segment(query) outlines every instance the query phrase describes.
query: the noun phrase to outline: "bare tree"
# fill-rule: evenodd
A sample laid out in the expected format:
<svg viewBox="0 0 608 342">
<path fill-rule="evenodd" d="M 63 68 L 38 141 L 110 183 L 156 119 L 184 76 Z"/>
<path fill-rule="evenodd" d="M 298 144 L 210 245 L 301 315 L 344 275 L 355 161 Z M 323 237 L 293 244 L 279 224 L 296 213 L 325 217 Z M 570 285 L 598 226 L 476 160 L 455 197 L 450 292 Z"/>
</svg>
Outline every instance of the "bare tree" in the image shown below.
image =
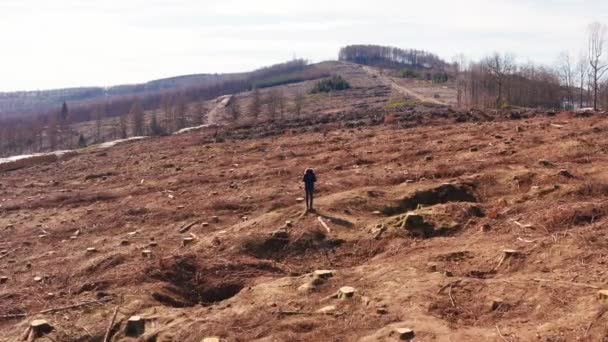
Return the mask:
<svg viewBox="0 0 608 342">
<path fill-rule="evenodd" d="M 197 101 L 193 106 L 194 113 L 193 120 L 193 124 L 196 125 L 200 125 L 206 123 L 207 119 L 207 109 L 203 101 Z"/>
<path fill-rule="evenodd" d="M 140 102 L 139 99 L 136 98 L 133 103 L 129 115 L 131 119 L 132 130 L 133 136 L 140 136 L 144 135 L 144 129 L 145 131 L 144 122 L 144 111 Z"/>
<path fill-rule="evenodd" d="M 597 22 L 593 22 L 588 29 L 588 55 L 591 75 L 592 79 L 593 97 L 593 106 L 594 110 L 598 110 L 598 93 L 600 81 L 607 70 L 608 64 L 605 60 L 604 55 L 607 30 L 606 26 Z"/>
<path fill-rule="evenodd" d="M 127 120 L 126 115 L 121 115 L 119 119 L 118 125 L 119 133 L 121 139 L 125 139 L 128 137 L 127 126 Z"/>
<path fill-rule="evenodd" d="M 299 118 L 301 115 L 303 109 L 304 103 L 304 94 L 301 92 L 297 92 L 294 99 L 294 109 L 295 115 Z"/>
<path fill-rule="evenodd" d="M 47 130 L 46 134 L 48 138 L 48 142 L 49 146 L 52 151 L 56 149 L 57 148 L 58 130 L 58 125 L 57 120 L 56 118 L 51 116 L 49 120 L 49 122 L 47 126 Z"/>
<path fill-rule="evenodd" d="M 103 122 L 105 115 L 105 109 L 103 104 L 97 105 L 94 111 L 94 116 L 96 129 L 95 136 L 95 142 L 100 143 L 102 139 L 101 138 L 102 134 L 101 129 L 102 131 Z"/>
<path fill-rule="evenodd" d="M 177 131 L 187 126 L 186 113 L 187 109 L 186 102 L 186 98 L 181 94 L 175 98 L 173 102 L 173 107 L 171 111 L 171 118 L 173 129 L 173 131 Z"/>
<path fill-rule="evenodd" d="M 490 74 L 496 83 L 498 91 L 497 93 L 496 106 L 498 107 L 502 105 L 503 101 L 503 90 L 510 74 L 514 72 L 516 68 L 515 60 L 514 56 L 506 53 L 502 55 L 498 53 L 495 53 L 491 56 L 486 58 L 484 62 L 485 66 L 487 67 Z"/>
<path fill-rule="evenodd" d="M 240 117 L 241 112 L 240 109 L 240 105 L 238 101 L 236 96 L 232 96 L 227 105 L 227 113 L 230 117 L 233 122 L 236 123 Z"/>
<path fill-rule="evenodd" d="M 584 105 L 585 86 L 589 72 L 589 68 L 588 59 L 587 55 L 583 52 L 579 55 L 579 59 L 576 66 L 577 85 L 579 88 L 579 105 L 581 109 Z"/>
<path fill-rule="evenodd" d="M 249 111 L 252 116 L 256 119 L 258 118 L 261 111 L 261 107 L 262 107 L 260 94 L 259 89 L 255 87 L 252 92 L 251 103 L 250 101 L 249 107 Z"/>
<path fill-rule="evenodd" d="M 277 105 L 280 117 L 282 118 L 280 119 L 284 119 L 284 116 L 286 108 L 286 100 L 285 96 L 281 90 L 277 91 Z"/>
<path fill-rule="evenodd" d="M 276 90 L 270 90 L 267 94 L 265 101 L 264 101 L 266 105 L 268 115 L 270 120 L 274 120 L 276 118 L 278 103 L 278 96 Z"/>
<path fill-rule="evenodd" d="M 573 99 L 574 75 L 574 69 L 572 63 L 572 59 L 569 52 L 564 51 L 559 54 L 557 64 L 558 65 L 557 69 L 562 85 L 566 88 L 567 94 L 566 100 L 568 108 L 572 108 L 574 100 Z"/>
</svg>

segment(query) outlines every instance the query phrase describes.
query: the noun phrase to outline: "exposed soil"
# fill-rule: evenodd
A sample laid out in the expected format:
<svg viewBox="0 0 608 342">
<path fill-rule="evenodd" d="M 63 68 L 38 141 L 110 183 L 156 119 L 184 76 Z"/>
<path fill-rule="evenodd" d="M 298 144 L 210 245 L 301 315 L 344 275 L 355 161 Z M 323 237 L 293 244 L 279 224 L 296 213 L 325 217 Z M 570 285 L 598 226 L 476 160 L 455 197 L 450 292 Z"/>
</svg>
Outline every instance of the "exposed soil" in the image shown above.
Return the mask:
<svg viewBox="0 0 608 342">
<path fill-rule="evenodd" d="M 67 160 L 0 173 L 0 276 L 9 277 L 0 287 L 0 341 L 19 341 L 32 319 L 45 318 L 55 329 L 48 336 L 57 341 L 102 341 L 115 309 L 119 307 L 111 341 L 201 341 L 204 337 L 218 336 L 227 341 L 395 341 L 395 328 L 411 327 L 420 341 L 601 341 L 607 338 L 606 303 L 598 298 L 598 290 L 608 288 L 607 260 L 608 128 L 604 117 L 575 118 L 565 112 L 551 117 L 536 113 L 512 120 L 509 113 L 459 112 L 432 106 L 398 109 L 396 122 L 385 125 L 371 113 L 353 113 L 215 130 L 203 130 L 181 135 L 131 142 L 102 151 L 91 149 Z M 434 226 L 458 227 L 447 234 L 419 236 L 395 226 L 378 236 L 375 227 L 414 211 Z M 314 167 L 319 177 L 315 212 L 303 213 L 301 174 L 306 167 Z M 126 320 L 134 314 L 145 318 L 145 333 L 137 338 L 125 337 Z M 333 296 L 343 285 L 355 287 L 355 296 L 341 300 Z M 310 274 L 316 270 L 335 270 L 332 277 L 317 278 Z M 330 315 L 317 312 L 330 305 Z M 92 300 L 88 305 L 63 308 Z"/>
</svg>

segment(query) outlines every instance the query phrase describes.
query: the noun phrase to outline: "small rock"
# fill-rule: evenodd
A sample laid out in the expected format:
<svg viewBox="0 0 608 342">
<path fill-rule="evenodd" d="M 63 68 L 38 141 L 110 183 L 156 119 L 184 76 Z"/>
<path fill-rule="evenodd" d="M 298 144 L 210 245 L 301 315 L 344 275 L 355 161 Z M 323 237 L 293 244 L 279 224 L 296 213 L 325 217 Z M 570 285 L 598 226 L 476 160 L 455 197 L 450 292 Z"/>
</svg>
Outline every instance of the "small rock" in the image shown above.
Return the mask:
<svg viewBox="0 0 608 342">
<path fill-rule="evenodd" d="M 134 337 L 139 336 L 143 334 L 145 330 L 145 321 L 139 316 L 132 316 L 128 319 L 125 330 L 125 334 L 128 336 Z"/>
<path fill-rule="evenodd" d="M 308 282 L 298 287 L 297 291 L 306 293 L 315 291 L 316 287 L 312 282 Z"/>
<path fill-rule="evenodd" d="M 548 167 L 552 167 L 556 165 L 554 163 L 547 160 L 542 159 L 538 161 L 538 165 L 539 163 L 541 166 Z"/>
<path fill-rule="evenodd" d="M 428 262 L 430 263 L 427 263 L 427 271 L 432 272 L 437 272 L 437 264 L 432 262 Z"/>
<path fill-rule="evenodd" d="M 88 254 L 92 254 L 97 252 L 97 249 L 93 247 L 89 247 L 89 249 L 88 247 L 86 251 Z"/>
<path fill-rule="evenodd" d="M 293 226 L 293 222 L 291 220 L 287 220 L 285 223 L 285 224 L 287 227 L 291 227 Z"/>
<path fill-rule="evenodd" d="M 331 306 L 326 306 L 316 311 L 319 313 L 326 314 L 333 314 L 336 310 L 337 309 L 336 306 L 330 305 Z"/>
<path fill-rule="evenodd" d="M 353 287 L 347 286 L 343 286 L 345 287 L 340 288 L 338 292 L 338 298 L 341 299 L 345 299 L 352 298 L 355 292 L 355 290 Z"/>
<path fill-rule="evenodd" d="M 427 156 L 425 157 L 425 161 L 429 162 L 427 161 L 432 161 L 433 160 L 433 156 Z"/>
<path fill-rule="evenodd" d="M 471 152 L 477 152 L 479 150 L 478 147 L 472 147 L 468 150 Z"/>
<path fill-rule="evenodd" d="M 43 336 L 49 333 L 55 329 L 45 320 L 41 319 L 37 319 L 35 320 L 34 320 L 30 323 L 31 333 L 34 338 L 42 337 Z"/>
<path fill-rule="evenodd" d="M 373 214 L 376 215 L 381 215 L 381 212 L 379 211 L 373 211 Z"/>
<path fill-rule="evenodd" d="M 218 216 L 213 216 L 211 222 L 215 223 L 219 223 L 220 220 Z"/>
<path fill-rule="evenodd" d="M 150 247 L 157 247 L 158 245 L 158 243 L 154 241 L 152 241 L 147 245 Z"/>
<path fill-rule="evenodd" d="M 488 224 L 484 224 L 482 225 L 480 230 L 483 232 L 489 232 L 491 230 L 491 226 Z"/>
<path fill-rule="evenodd" d="M 519 126 L 518 127 L 517 125 L 516 132 L 520 133 L 524 131 L 523 127 Z"/>
<path fill-rule="evenodd" d="M 218 337 L 206 337 L 201 341 L 204 342 L 221 342 L 221 339 Z"/>
<path fill-rule="evenodd" d="M 38 276 L 36 276 L 35 278 L 34 276 L 34 281 L 37 282 L 41 282 L 43 280 L 42 277 Z"/>
<path fill-rule="evenodd" d="M 394 330 L 399 338 L 399 339 L 404 340 L 410 340 L 414 338 L 415 336 L 415 334 L 413 330 L 408 328 L 398 328 Z"/>
<path fill-rule="evenodd" d="M 126 240 L 121 240 L 120 244 L 121 246 L 125 246 L 130 245 L 130 241 Z"/>
<path fill-rule="evenodd" d="M 297 199 L 296 197 L 296 202 L 300 203 L 305 201 L 305 198 L 299 197 Z"/>
</svg>

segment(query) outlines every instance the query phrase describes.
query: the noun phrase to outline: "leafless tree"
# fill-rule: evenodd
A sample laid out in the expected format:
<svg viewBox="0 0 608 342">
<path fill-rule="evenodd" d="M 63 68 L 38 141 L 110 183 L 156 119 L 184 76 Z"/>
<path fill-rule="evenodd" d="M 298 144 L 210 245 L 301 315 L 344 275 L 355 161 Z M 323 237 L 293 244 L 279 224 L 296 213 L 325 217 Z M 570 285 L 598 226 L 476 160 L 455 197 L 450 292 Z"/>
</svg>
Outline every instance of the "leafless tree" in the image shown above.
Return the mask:
<svg viewBox="0 0 608 342">
<path fill-rule="evenodd" d="M 241 112 L 240 108 L 240 104 L 236 96 L 232 96 L 230 100 L 227 105 L 227 113 L 232 121 L 232 122 L 236 123 L 240 117 Z"/>
<path fill-rule="evenodd" d="M 295 115 L 299 118 L 301 115 L 303 109 L 304 103 L 304 94 L 301 92 L 297 92 L 294 99 L 294 111 Z"/>
<path fill-rule="evenodd" d="M 249 110 L 250 114 L 255 118 L 253 119 L 257 119 L 261 111 L 261 99 L 259 90 L 256 86 L 253 90 L 250 104 L 249 105 Z"/>
<path fill-rule="evenodd" d="M 126 115 L 121 115 L 118 122 L 118 126 L 119 134 L 121 139 L 125 139 L 128 137 L 127 126 L 127 120 Z"/>
<path fill-rule="evenodd" d="M 566 89 L 567 93 L 567 97 L 566 99 L 568 108 L 572 108 L 574 100 L 573 99 L 574 75 L 575 71 L 572 63 L 572 59 L 569 52 L 564 51 L 559 54 L 557 64 L 557 70 L 562 84 Z"/>
<path fill-rule="evenodd" d="M 58 125 L 56 117 L 51 117 L 47 126 L 47 132 L 46 132 L 48 139 L 48 143 L 51 150 L 55 150 L 57 148 L 58 132 Z"/>
<path fill-rule="evenodd" d="M 133 136 L 140 136 L 144 135 L 145 126 L 144 125 L 144 111 L 140 102 L 139 99 L 135 98 L 129 114 L 131 120 L 132 132 Z"/>
<path fill-rule="evenodd" d="M 281 90 L 278 90 L 276 96 L 277 94 L 277 105 L 280 117 L 282 118 L 280 119 L 284 119 L 284 116 L 286 108 L 286 100 L 285 96 Z"/>
<path fill-rule="evenodd" d="M 100 143 L 102 139 L 102 133 L 103 121 L 105 117 L 105 109 L 103 104 L 97 105 L 94 111 L 95 127 L 96 125 L 95 139 L 97 143 Z"/>
<path fill-rule="evenodd" d="M 278 95 L 276 90 L 272 89 L 273 90 L 268 91 L 265 101 L 264 101 L 266 106 L 268 115 L 270 120 L 274 120 L 276 118 L 278 103 Z"/>
<path fill-rule="evenodd" d="M 496 102 L 497 107 L 501 106 L 503 102 L 503 90 L 510 74 L 514 72 L 516 68 L 515 59 L 513 55 L 505 53 L 505 54 L 494 53 L 492 56 L 486 58 L 484 62 L 485 65 L 488 69 L 491 76 L 496 83 L 498 90 Z"/>
<path fill-rule="evenodd" d="M 608 69 L 608 63 L 605 59 L 605 47 L 607 30 L 606 26 L 598 22 L 590 23 L 588 30 L 588 55 L 591 75 L 592 79 L 593 97 L 593 106 L 594 110 L 598 110 L 598 93 L 600 82 L 605 73 Z"/>
<path fill-rule="evenodd" d="M 589 68 L 588 57 L 583 51 L 579 56 L 579 58 L 576 67 L 577 85 L 579 89 L 579 105 L 581 109 L 584 105 L 585 86 L 589 72 Z"/>
</svg>

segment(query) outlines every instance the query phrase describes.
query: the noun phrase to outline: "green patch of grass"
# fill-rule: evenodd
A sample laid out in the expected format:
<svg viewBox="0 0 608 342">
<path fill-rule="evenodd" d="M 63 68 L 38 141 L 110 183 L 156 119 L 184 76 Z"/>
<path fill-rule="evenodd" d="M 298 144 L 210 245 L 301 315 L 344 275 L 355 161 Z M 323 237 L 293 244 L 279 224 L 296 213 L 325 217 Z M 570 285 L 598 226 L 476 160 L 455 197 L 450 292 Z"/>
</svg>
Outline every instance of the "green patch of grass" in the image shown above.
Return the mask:
<svg viewBox="0 0 608 342">
<path fill-rule="evenodd" d="M 409 99 L 404 100 L 396 101 L 391 102 L 386 105 L 385 104 L 385 108 L 391 110 L 404 108 L 416 106 L 417 102 L 413 100 Z"/>
</svg>

